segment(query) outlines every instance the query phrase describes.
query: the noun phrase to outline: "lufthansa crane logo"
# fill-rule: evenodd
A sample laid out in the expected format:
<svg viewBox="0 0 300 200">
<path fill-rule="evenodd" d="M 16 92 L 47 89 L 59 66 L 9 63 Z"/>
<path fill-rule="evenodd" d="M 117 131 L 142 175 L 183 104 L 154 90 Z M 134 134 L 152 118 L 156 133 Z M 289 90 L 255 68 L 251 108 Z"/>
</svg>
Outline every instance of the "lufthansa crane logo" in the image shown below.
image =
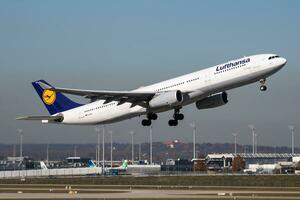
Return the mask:
<svg viewBox="0 0 300 200">
<path fill-rule="evenodd" d="M 42 98 L 45 104 L 50 105 L 51 105 L 55 102 L 56 98 L 56 92 L 52 90 L 47 89 L 43 91 Z"/>
</svg>

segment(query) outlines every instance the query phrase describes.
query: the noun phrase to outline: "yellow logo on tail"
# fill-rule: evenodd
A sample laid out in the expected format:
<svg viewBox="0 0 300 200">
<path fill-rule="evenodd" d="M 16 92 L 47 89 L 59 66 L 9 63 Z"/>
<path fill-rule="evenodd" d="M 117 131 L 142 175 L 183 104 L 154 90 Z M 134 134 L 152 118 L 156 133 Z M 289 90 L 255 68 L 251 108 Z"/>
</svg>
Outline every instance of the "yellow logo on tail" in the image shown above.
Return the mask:
<svg viewBox="0 0 300 200">
<path fill-rule="evenodd" d="M 50 105 L 51 105 L 55 102 L 56 98 L 56 92 L 52 90 L 47 89 L 43 91 L 43 93 L 42 98 L 45 104 Z"/>
</svg>

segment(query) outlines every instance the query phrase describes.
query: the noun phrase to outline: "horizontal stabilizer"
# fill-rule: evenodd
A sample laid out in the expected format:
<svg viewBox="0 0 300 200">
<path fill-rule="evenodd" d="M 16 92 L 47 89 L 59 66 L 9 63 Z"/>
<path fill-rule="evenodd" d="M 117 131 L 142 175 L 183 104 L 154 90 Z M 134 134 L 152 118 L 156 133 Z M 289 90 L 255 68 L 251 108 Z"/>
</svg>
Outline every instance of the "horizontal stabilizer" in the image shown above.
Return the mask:
<svg viewBox="0 0 300 200">
<path fill-rule="evenodd" d="M 37 120 L 42 121 L 57 122 L 62 122 L 64 118 L 63 117 L 62 115 L 57 115 L 59 116 L 29 116 L 19 117 L 15 119 L 18 120 Z"/>
</svg>

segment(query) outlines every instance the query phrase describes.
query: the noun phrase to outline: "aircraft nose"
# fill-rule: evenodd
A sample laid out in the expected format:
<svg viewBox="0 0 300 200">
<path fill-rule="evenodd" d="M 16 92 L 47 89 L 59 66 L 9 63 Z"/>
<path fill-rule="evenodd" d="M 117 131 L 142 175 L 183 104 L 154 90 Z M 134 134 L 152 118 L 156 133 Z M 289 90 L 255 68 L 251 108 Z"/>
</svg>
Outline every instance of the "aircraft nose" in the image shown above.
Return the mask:
<svg viewBox="0 0 300 200">
<path fill-rule="evenodd" d="M 287 59 L 283 58 L 281 58 L 282 65 L 285 65 L 287 63 Z"/>
</svg>

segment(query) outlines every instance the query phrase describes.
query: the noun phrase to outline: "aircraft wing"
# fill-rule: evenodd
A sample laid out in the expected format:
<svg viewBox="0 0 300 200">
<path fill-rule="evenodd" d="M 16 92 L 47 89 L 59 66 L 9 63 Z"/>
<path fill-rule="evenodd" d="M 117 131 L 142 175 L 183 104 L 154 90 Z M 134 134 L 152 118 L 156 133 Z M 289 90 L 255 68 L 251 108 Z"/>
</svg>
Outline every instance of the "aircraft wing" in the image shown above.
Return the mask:
<svg viewBox="0 0 300 200">
<path fill-rule="evenodd" d="M 50 88 L 48 89 L 63 93 L 82 96 L 91 99 L 91 101 L 93 101 L 101 99 L 105 100 L 105 103 L 108 103 L 112 101 L 119 101 L 118 105 L 120 105 L 126 102 L 132 103 L 133 106 L 138 105 L 144 106 L 146 105 L 142 102 L 145 101 L 149 101 L 155 94 L 154 92 L 150 92 L 126 91 L 116 91 L 96 90 L 86 90 L 78 89 L 60 88 L 54 87 L 56 88 Z"/>
<path fill-rule="evenodd" d="M 47 89 L 63 93 L 69 94 L 82 96 L 86 98 L 108 99 L 112 98 L 115 100 L 125 98 L 129 99 L 130 98 L 144 99 L 146 100 L 154 96 L 156 92 L 136 91 L 118 91 L 98 90 L 90 90 L 74 89 L 66 88 L 50 87 L 49 85 L 45 84 L 42 82 L 38 83 L 44 88 L 42 89 Z"/>
<path fill-rule="evenodd" d="M 139 105 L 145 107 L 147 106 L 147 102 L 151 100 L 153 96 L 155 96 L 156 93 L 152 91 L 120 91 L 98 90 L 92 90 L 72 89 L 68 88 L 50 87 L 49 85 L 43 84 L 41 81 L 41 87 L 42 85 L 44 89 L 47 89 L 67 94 L 82 96 L 86 98 L 91 99 L 91 102 L 102 99 L 103 100 L 105 100 L 105 104 L 110 102 L 113 101 L 118 101 L 118 105 L 120 105 L 127 102 L 132 104 L 132 107 L 136 105 Z"/>
<path fill-rule="evenodd" d="M 57 115 L 59 116 L 29 116 L 19 117 L 15 119 L 18 120 L 34 120 L 45 121 L 49 122 L 49 121 L 53 122 L 57 121 L 58 122 L 63 120 L 63 116 L 61 115 Z"/>
<path fill-rule="evenodd" d="M 107 97 L 111 97 L 120 96 L 129 98 L 130 97 L 151 97 L 155 95 L 155 93 L 151 92 L 142 92 L 124 91 L 115 91 L 97 90 L 90 90 L 74 89 L 64 88 L 60 88 L 54 87 L 56 88 L 50 88 L 56 91 L 69 94 L 82 96 L 87 97 L 96 97 L 101 98 L 102 96 L 105 100 Z"/>
</svg>

